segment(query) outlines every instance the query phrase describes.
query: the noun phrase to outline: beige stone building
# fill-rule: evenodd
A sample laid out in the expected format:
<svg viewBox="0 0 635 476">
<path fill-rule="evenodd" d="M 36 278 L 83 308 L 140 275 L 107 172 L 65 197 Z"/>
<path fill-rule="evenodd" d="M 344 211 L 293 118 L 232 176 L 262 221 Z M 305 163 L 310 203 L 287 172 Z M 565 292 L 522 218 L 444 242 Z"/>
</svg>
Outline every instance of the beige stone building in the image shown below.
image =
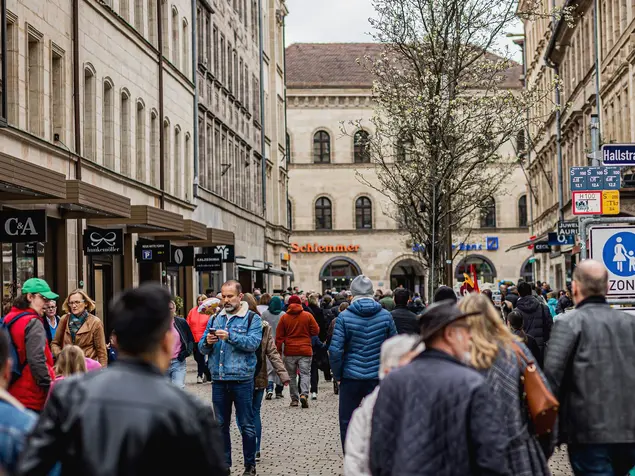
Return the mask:
<svg viewBox="0 0 635 476">
<path fill-rule="evenodd" d="M 373 133 L 370 121 L 374 110 L 371 95 L 372 79 L 364 69 L 356 63 L 356 59 L 377 51 L 377 44 L 295 44 L 287 47 L 288 129 L 290 137 L 289 196 L 292 224 L 291 253 L 294 284 L 305 290 L 346 289 L 353 277 L 361 273 L 370 277 L 379 288 L 389 289 L 402 285 L 426 294 L 427 271 L 417 259 L 407 235 L 399 230 L 386 197 L 358 179 L 361 174 L 369 182 L 377 184 L 377 177 L 364 150 L 354 138 Z M 455 284 L 463 280 L 462 274 L 466 264 L 477 263 L 481 281 L 493 282 L 498 279 L 516 279 L 532 271 L 527 261 L 531 253 L 528 249 L 505 254 L 507 248 L 528 238 L 526 180 L 519 168 L 513 174 L 479 227 L 467 236 L 455 236 L 455 245 L 458 253 L 454 263 Z M 366 129 L 341 132 L 341 124 L 361 120 Z M 510 145 L 503 153 L 513 155 L 514 148 Z"/>
<path fill-rule="evenodd" d="M 527 155 L 528 171 L 536 197 L 533 207 L 534 234 L 540 239 L 556 229 L 560 212 L 565 220 L 575 219 L 571 211 L 571 192 L 569 182 L 569 167 L 591 165 L 588 155 L 591 151 L 590 115 L 597 112 L 593 12 L 593 1 L 583 1 L 575 4 L 575 20 L 571 28 L 562 20 L 553 25 L 546 19 L 524 22 L 526 75 L 528 86 L 538 85 L 543 90 L 551 89 L 556 71 L 562 82 L 560 127 L 553 104 L 556 100 L 555 92 L 541 104 L 537 104 L 530 112 L 531 116 L 545 123 L 542 129 L 535 125 L 530 132 L 530 137 L 540 137 L 532 143 Z M 599 1 L 599 39 L 598 46 L 600 74 L 599 79 L 601 134 L 602 143 L 628 143 L 634 140 L 633 80 L 635 69 L 635 56 L 631 53 L 632 34 L 635 29 L 633 4 L 614 0 Z M 571 245 L 552 249 L 551 254 L 537 255 L 536 268 L 537 279 L 546 281 L 558 288 L 564 287 L 571 278 L 572 269 L 579 258 L 579 248 Z M 622 178 L 621 203 L 622 214 L 632 215 L 634 208 L 632 170 L 624 170 Z M 558 168 L 558 148 L 562 154 L 562 169 Z M 562 204 L 559 199 L 559 179 L 562 183 Z M 558 145 L 558 126 L 561 132 L 561 139 Z M 523 9 L 523 2 L 519 3 L 519 10 Z"/>
<path fill-rule="evenodd" d="M 282 286 L 289 277 L 282 261 L 287 250 L 286 173 L 284 126 L 284 67 L 282 43 L 286 10 L 283 0 L 198 2 L 198 9 L 188 0 L 86 0 L 75 2 L 9 0 L 7 6 L 6 78 L 2 78 L 0 118 L 0 240 L 2 244 L 2 299 L 10 300 L 28 277 L 43 276 L 62 297 L 72 288 L 84 288 L 97 300 L 99 316 L 107 320 L 107 302 L 117 291 L 150 280 L 162 281 L 184 301 L 187 312 L 199 290 L 217 286 L 222 278 L 237 277 L 249 288 L 260 278 L 263 286 Z M 196 272 L 193 255 L 214 252 L 222 245 L 234 245 L 235 262 L 223 263 L 220 272 Z M 197 45 L 214 45 L 221 32 L 227 41 L 222 51 L 203 49 L 203 57 L 197 53 Z M 196 36 L 197 14 L 206 21 L 204 34 Z M 224 76 L 213 76 L 214 60 Z M 270 200 L 264 206 L 263 182 Z M 260 44 L 267 46 L 260 56 Z"/>
<path fill-rule="evenodd" d="M 214 228 L 233 232 L 227 243 L 212 243 L 235 245 L 236 265 L 221 272 L 200 273 L 200 292 L 209 287 L 218 290 L 223 280 L 229 276 L 239 279 L 246 289 L 257 287 L 271 290 L 288 286 L 290 273 L 287 269 L 288 238 L 286 200 L 287 173 L 286 164 L 284 59 L 284 19 L 288 12 L 284 0 L 198 0 L 197 5 L 198 157 L 198 192 L 194 217 Z"/>
</svg>

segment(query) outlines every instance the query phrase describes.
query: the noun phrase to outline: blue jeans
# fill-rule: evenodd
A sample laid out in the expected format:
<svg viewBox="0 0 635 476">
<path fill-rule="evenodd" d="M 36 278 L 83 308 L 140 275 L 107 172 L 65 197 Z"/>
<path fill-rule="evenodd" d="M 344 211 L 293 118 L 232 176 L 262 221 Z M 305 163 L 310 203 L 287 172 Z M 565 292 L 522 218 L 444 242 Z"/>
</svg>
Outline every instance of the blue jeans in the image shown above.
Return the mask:
<svg viewBox="0 0 635 476">
<path fill-rule="evenodd" d="M 364 397 L 371 393 L 378 384 L 380 380 L 376 379 L 364 380 L 342 379 L 339 388 L 339 415 L 340 433 L 342 446 L 343 450 L 347 431 L 353 412 L 360 404 Z"/>
<path fill-rule="evenodd" d="M 181 362 L 176 359 L 172 359 L 169 368 L 168 375 L 172 383 L 180 388 L 185 388 L 186 366 L 186 361 Z"/>
<path fill-rule="evenodd" d="M 256 452 L 260 452 L 261 444 L 262 425 L 261 418 L 261 407 L 265 391 L 265 389 L 255 389 L 253 395 L 253 407 L 254 423 L 256 435 Z M 239 430 L 242 435 L 242 428 L 237 417 L 236 422 Z"/>
<path fill-rule="evenodd" d="M 635 444 L 630 443 L 628 444 L 572 444 L 568 445 L 569 457 L 575 476 L 622 476 L 635 466 Z"/>
<path fill-rule="evenodd" d="M 212 386 L 212 401 L 215 413 L 223 435 L 226 462 L 228 467 L 232 467 L 230 427 L 232 419 L 232 404 L 236 409 L 236 417 L 242 432 L 243 453 L 245 466 L 255 466 L 256 440 L 256 433 L 254 424 L 253 405 L 254 384 L 253 380 L 239 382 L 235 381 L 213 381 Z"/>
</svg>

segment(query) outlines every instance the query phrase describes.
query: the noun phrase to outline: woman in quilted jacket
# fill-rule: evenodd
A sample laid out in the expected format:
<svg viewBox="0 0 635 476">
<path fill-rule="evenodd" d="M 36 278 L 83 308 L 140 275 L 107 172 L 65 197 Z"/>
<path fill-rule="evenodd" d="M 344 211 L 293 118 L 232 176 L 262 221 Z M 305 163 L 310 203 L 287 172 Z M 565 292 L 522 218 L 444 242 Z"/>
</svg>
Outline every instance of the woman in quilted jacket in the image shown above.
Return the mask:
<svg viewBox="0 0 635 476">
<path fill-rule="evenodd" d="M 534 435 L 531 418 L 525 403 L 522 399 L 521 365 L 512 346 L 515 342 L 530 360 L 535 360 L 528 348 L 523 343 L 518 342 L 501 320 L 490 300 L 485 295 L 473 293 L 460 300 L 458 304 L 462 312 L 469 313 L 479 313 L 467 318 L 472 340 L 471 353 L 471 365 L 481 372 L 486 379 L 498 411 L 503 417 L 507 425 L 500 430 L 506 432 L 510 442 L 507 448 L 507 456 L 509 468 L 514 476 L 538 476 L 551 474 L 545 456 L 538 440 Z M 546 379 L 541 375 L 547 386 Z"/>
</svg>

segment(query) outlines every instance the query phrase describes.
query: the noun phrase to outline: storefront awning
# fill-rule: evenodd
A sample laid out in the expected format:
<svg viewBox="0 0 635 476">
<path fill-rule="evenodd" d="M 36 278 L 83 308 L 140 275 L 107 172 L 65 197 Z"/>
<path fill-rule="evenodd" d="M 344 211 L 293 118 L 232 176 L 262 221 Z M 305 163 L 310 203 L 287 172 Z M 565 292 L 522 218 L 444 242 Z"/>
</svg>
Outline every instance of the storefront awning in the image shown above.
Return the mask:
<svg viewBox="0 0 635 476">
<path fill-rule="evenodd" d="M 293 274 L 292 272 L 270 267 L 265 270 L 266 273 L 281 276 L 290 276 Z"/>
<path fill-rule="evenodd" d="M 549 233 L 545 233 L 533 239 L 531 239 L 524 242 L 513 245 L 504 251 L 507 252 L 527 247 L 538 241 L 540 241 L 546 239 Z"/>
<path fill-rule="evenodd" d="M 98 218 L 103 217 L 130 218 L 131 207 L 129 198 L 117 194 L 109 190 L 103 189 L 83 181 L 72 179 L 61 182 L 65 188 L 64 197 L 53 197 L 46 199 L 45 204 L 59 205 L 64 211 L 64 218 L 74 219 L 79 218 Z M 35 205 L 42 204 L 42 200 L 38 198 L 23 198 L 25 199 L 9 200 L 4 202 L 10 204 L 31 204 Z"/>
<path fill-rule="evenodd" d="M 259 271 L 257 272 L 265 271 L 265 269 L 247 265 L 239 264 L 236 266 L 240 269 L 254 271 Z"/>
<path fill-rule="evenodd" d="M 54 199 L 58 198 L 62 199 L 66 197 L 65 175 L 37 165 L 0 153 L 0 201 L 5 202 L 9 200 L 19 200 L 27 198 L 50 198 Z M 48 203 L 39 200 L 37 204 L 43 204 Z"/>
<path fill-rule="evenodd" d="M 205 224 L 189 219 L 183 219 L 183 231 L 176 233 L 169 231 L 147 231 L 139 234 L 144 235 L 150 235 L 164 239 L 168 239 L 174 241 L 205 240 L 207 236 L 207 229 Z"/>
<path fill-rule="evenodd" d="M 133 233 L 147 234 L 152 231 L 183 232 L 183 217 L 179 214 L 155 207 L 147 205 L 131 205 L 130 218 L 123 218 L 93 219 L 88 221 L 89 225 L 101 226 L 108 225 L 128 225 L 128 232 Z"/>
<path fill-rule="evenodd" d="M 189 243 L 191 245 L 201 247 L 209 247 L 219 245 L 235 245 L 235 238 L 234 233 L 229 231 L 208 227 L 206 230 L 206 236 L 202 239 L 190 240 Z"/>
</svg>

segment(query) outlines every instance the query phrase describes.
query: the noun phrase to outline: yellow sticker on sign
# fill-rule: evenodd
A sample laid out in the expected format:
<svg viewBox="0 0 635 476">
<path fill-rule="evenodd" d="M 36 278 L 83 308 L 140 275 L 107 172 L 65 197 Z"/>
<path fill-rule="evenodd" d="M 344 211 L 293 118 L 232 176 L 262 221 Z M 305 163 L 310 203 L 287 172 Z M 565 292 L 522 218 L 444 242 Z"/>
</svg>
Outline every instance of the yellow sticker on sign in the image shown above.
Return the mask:
<svg viewBox="0 0 635 476">
<path fill-rule="evenodd" d="M 619 190 L 603 190 L 602 193 L 602 214 L 607 215 L 616 215 L 620 213 L 620 197 Z"/>
</svg>

